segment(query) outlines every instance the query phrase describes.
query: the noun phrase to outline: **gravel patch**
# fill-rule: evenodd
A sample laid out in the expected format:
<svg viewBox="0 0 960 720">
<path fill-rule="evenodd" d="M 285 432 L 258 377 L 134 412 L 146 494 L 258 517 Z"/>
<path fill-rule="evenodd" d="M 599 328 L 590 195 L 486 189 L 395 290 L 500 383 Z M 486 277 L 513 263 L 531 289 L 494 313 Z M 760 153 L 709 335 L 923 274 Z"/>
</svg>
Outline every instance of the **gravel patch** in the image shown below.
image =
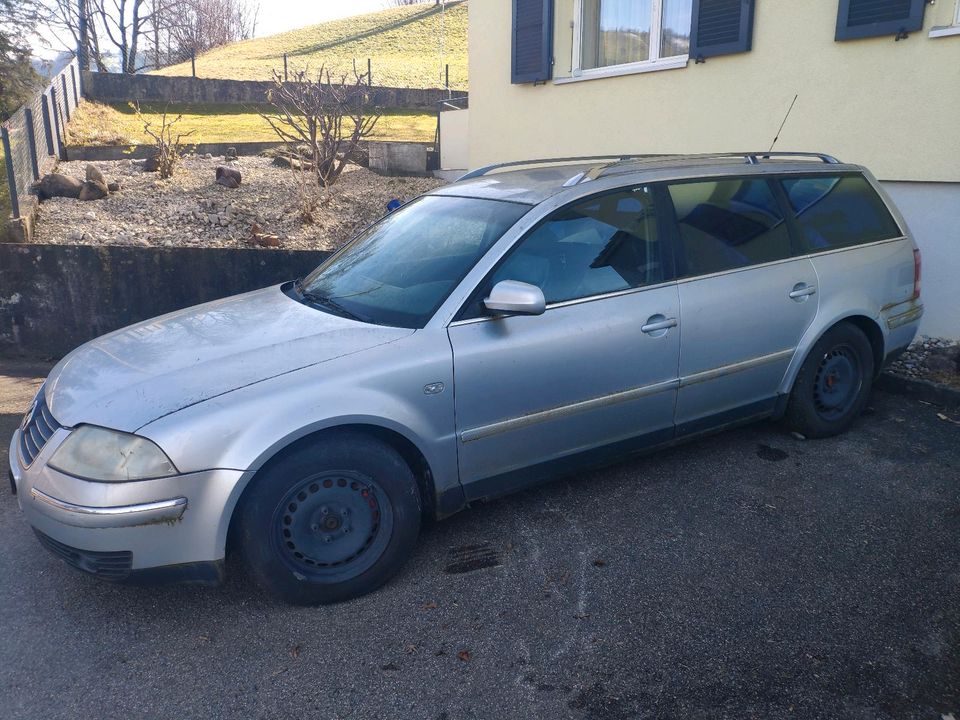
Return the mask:
<svg viewBox="0 0 960 720">
<path fill-rule="evenodd" d="M 887 369 L 893 373 L 908 378 L 929 380 L 960 389 L 960 344 L 947 339 L 921 336 L 896 360 Z"/>
<path fill-rule="evenodd" d="M 109 181 L 119 180 L 122 189 L 101 200 L 86 202 L 57 197 L 41 204 L 36 227 L 39 242 L 58 244 L 158 246 L 254 247 L 253 232 L 277 236 L 282 249 L 333 250 L 384 214 L 388 202 L 395 197 L 404 202 L 446 183 L 434 178 L 382 177 L 362 167 L 350 166 L 327 195 L 311 183 L 301 183 L 299 173 L 273 165 L 270 158 L 244 157 L 229 163 L 219 158 L 187 157 L 173 178 L 161 180 L 156 173 L 143 172 L 142 161 L 127 160 L 95 163 Z M 215 184 L 215 170 L 218 165 L 232 166 L 242 173 L 242 185 L 235 190 Z M 61 162 L 57 171 L 83 180 L 88 162 Z M 304 223 L 301 210 L 306 196 L 314 199 L 313 222 Z"/>
</svg>

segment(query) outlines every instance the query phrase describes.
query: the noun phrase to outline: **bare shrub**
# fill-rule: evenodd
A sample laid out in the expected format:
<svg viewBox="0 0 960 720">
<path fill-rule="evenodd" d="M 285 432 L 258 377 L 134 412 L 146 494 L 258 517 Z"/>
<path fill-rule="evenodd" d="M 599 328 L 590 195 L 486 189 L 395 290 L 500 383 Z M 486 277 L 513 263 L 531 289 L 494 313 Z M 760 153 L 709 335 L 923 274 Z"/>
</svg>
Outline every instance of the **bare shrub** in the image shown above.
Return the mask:
<svg viewBox="0 0 960 720">
<path fill-rule="evenodd" d="M 295 171 L 297 176 L 297 199 L 298 211 L 300 218 L 304 224 L 312 225 L 318 222 L 321 215 L 320 211 L 329 204 L 332 196 L 329 186 L 318 183 L 315 175 L 305 162 Z"/>
<path fill-rule="evenodd" d="M 161 179 L 171 178 L 183 157 L 191 151 L 192 147 L 184 143 L 183 139 L 191 135 L 193 131 L 174 134 L 174 126 L 182 120 L 182 114 L 178 114 L 175 118 L 168 122 L 168 115 L 165 107 L 161 116 L 159 129 L 152 121 L 145 118 L 140 109 L 139 103 L 130 103 L 137 117 L 143 124 L 144 132 L 153 139 L 155 151 L 154 156 Z"/>
<path fill-rule="evenodd" d="M 371 134 L 382 113 L 380 109 L 372 106 L 367 73 L 360 73 L 354 63 L 352 72 L 334 76 L 324 65 L 315 78 L 305 70 L 295 72 L 292 81 L 285 82 L 281 73 L 273 71 L 273 86 L 266 95 L 273 112 L 260 114 L 285 144 L 290 154 L 301 158 L 301 167 L 306 167 L 308 161 L 317 182 L 325 187 L 334 185 L 357 148 L 360 141 Z M 306 146 L 306 158 L 298 146 Z"/>
</svg>

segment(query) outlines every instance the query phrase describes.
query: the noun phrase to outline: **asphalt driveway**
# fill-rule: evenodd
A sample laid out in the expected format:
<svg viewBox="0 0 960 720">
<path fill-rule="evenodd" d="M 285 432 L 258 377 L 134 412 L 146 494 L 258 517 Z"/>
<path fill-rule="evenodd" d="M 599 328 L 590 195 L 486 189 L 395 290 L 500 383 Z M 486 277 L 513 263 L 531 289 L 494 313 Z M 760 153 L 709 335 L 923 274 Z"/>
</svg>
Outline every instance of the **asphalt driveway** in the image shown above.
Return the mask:
<svg viewBox="0 0 960 720">
<path fill-rule="evenodd" d="M 921 402 L 876 392 L 870 409 L 848 436 L 824 441 L 799 441 L 772 423 L 731 431 L 659 455 L 622 464 L 473 509 L 426 530 L 415 558 L 391 584 L 373 595 L 342 605 L 312 609 L 286 607 L 264 598 L 235 572 L 223 588 L 137 588 L 104 584 L 82 576 L 43 550 L 25 524 L 12 496 L 0 489 L 0 717 L 5 718 L 614 718 L 933 718 L 960 713 L 960 429 L 959 416 Z M 5 469 L 8 440 L 46 367 L 0 363 L 0 461 Z"/>
</svg>

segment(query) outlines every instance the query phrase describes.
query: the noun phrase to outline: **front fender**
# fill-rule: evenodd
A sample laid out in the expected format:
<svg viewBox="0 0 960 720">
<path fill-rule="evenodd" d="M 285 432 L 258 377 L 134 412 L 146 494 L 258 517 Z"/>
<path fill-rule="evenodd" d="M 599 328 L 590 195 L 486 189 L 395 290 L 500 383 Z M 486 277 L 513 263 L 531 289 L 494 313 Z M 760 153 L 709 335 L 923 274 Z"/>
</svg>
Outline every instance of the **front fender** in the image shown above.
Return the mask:
<svg viewBox="0 0 960 720">
<path fill-rule="evenodd" d="M 420 451 L 430 468 L 437 492 L 459 487 L 453 396 L 452 354 L 444 331 L 419 331 L 397 343 L 303 369 L 242 388 L 176 412 L 145 425 L 138 433 L 153 440 L 163 449 L 182 473 L 203 469 L 227 468 L 244 471 L 224 509 L 223 523 L 227 523 L 235 505 L 249 481 L 266 462 L 294 442 L 312 433 L 346 425 L 370 425 L 402 435 Z M 434 392 L 439 383 L 444 390 Z M 433 392 L 424 391 L 429 384 Z"/>
</svg>

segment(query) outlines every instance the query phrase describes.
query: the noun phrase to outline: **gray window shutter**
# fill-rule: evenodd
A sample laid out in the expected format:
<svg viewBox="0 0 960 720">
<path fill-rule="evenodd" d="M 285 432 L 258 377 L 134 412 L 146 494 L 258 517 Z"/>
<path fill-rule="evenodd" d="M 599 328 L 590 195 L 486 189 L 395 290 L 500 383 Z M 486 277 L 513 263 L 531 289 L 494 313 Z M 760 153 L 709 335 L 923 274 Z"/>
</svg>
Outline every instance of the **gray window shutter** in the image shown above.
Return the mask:
<svg viewBox="0 0 960 720">
<path fill-rule="evenodd" d="M 887 35 L 896 35 L 898 39 L 905 37 L 906 33 L 922 29 L 926 0 L 840 0 L 839 5 L 835 40 L 845 40 Z"/>
<path fill-rule="evenodd" d="M 515 84 L 546 81 L 552 78 L 553 0 L 513 0 L 511 82 Z"/>
<path fill-rule="evenodd" d="M 751 47 L 755 0 L 693 0 L 690 56 L 699 61 L 708 57 L 749 51 Z"/>
</svg>

